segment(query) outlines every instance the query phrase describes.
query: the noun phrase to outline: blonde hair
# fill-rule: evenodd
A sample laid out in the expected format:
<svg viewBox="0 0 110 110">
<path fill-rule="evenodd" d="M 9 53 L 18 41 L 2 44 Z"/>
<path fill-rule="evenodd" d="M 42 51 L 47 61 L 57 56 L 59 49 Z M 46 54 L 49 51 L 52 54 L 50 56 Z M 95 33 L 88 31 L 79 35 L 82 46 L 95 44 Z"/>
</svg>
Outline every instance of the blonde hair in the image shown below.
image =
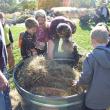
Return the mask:
<svg viewBox="0 0 110 110">
<path fill-rule="evenodd" d="M 109 35 L 108 31 L 107 30 L 104 26 L 97 26 L 93 28 L 90 35 L 91 37 L 91 39 L 95 39 L 98 43 L 106 43 L 108 41 Z"/>
<path fill-rule="evenodd" d="M 109 28 L 106 23 L 101 22 L 96 25 L 97 26 L 102 26 L 106 28 L 108 32 L 110 31 Z"/>
</svg>

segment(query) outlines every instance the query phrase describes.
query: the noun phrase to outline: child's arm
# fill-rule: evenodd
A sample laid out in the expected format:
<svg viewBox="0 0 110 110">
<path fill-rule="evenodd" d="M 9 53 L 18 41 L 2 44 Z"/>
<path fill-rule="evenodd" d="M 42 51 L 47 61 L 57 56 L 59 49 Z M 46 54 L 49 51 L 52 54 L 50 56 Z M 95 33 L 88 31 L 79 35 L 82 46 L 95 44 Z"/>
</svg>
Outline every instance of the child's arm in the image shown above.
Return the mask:
<svg viewBox="0 0 110 110">
<path fill-rule="evenodd" d="M 24 33 L 20 33 L 18 43 L 19 48 L 21 48 L 22 42 L 22 38 Z"/>
<path fill-rule="evenodd" d="M 9 27 L 9 39 L 12 44 L 14 42 L 12 33 Z"/>
<path fill-rule="evenodd" d="M 83 69 L 81 73 L 79 81 L 76 83 L 81 84 L 89 85 L 91 82 L 94 72 L 94 67 L 93 69 L 94 63 L 94 59 L 91 53 L 90 55 L 89 53 L 88 58 L 87 56 L 83 63 Z"/>
<path fill-rule="evenodd" d="M 55 45 L 53 41 L 51 40 L 48 41 L 48 46 L 47 51 L 48 57 L 49 59 L 53 59 L 54 55 L 53 56 L 54 52 L 54 47 Z"/>
<path fill-rule="evenodd" d="M 1 71 L 0 69 L 0 91 L 1 91 L 5 90 L 8 85 L 8 81 L 5 77 Z"/>
<path fill-rule="evenodd" d="M 21 55 L 23 59 L 27 58 L 28 56 L 28 54 L 27 43 L 26 39 L 23 38 L 24 36 L 22 38 L 22 42 L 21 46 L 20 50 L 21 48 Z"/>
</svg>

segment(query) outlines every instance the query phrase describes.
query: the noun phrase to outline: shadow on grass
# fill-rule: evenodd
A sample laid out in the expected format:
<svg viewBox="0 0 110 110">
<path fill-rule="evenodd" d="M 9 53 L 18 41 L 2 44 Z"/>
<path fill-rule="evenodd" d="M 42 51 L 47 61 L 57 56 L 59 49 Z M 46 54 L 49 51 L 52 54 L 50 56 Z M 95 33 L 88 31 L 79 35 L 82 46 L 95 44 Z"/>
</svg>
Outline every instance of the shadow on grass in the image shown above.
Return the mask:
<svg viewBox="0 0 110 110">
<path fill-rule="evenodd" d="M 89 24 L 87 23 L 83 24 L 80 22 L 79 24 L 83 31 L 84 30 L 89 30 L 90 31 L 94 26 L 95 28 L 95 24 Z"/>
<path fill-rule="evenodd" d="M 79 24 L 83 31 L 84 30 L 89 30 L 89 31 L 96 26 L 96 24 L 92 22 L 88 23 L 83 23 L 79 22 Z M 110 21 L 109 21 L 105 24 L 108 24 L 106 25 L 110 27 Z M 101 21 L 101 23 L 102 23 L 102 22 Z"/>
</svg>

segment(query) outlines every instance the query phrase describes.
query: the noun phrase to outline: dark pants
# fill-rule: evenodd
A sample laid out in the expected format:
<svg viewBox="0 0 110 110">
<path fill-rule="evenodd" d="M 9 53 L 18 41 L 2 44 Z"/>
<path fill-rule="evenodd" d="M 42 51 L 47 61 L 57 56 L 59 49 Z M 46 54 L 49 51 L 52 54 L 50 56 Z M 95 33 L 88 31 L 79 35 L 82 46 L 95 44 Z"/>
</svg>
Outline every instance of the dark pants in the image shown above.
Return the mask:
<svg viewBox="0 0 110 110">
<path fill-rule="evenodd" d="M 4 97 L 6 108 L 6 110 L 12 110 L 11 101 L 9 94 L 10 90 L 10 88 L 8 86 L 4 92 L 3 90 Z M 5 68 L 3 72 L 4 74 L 8 81 L 9 77 L 9 76 L 7 72 L 7 68 L 6 70 Z"/>
<path fill-rule="evenodd" d="M 87 107 L 86 106 L 84 110 L 107 110 L 105 109 L 91 109 Z"/>
<path fill-rule="evenodd" d="M 6 108 L 6 110 L 12 110 L 11 102 L 9 94 L 10 91 L 8 86 L 5 91 L 2 93 L 4 93 L 4 97 Z"/>
</svg>

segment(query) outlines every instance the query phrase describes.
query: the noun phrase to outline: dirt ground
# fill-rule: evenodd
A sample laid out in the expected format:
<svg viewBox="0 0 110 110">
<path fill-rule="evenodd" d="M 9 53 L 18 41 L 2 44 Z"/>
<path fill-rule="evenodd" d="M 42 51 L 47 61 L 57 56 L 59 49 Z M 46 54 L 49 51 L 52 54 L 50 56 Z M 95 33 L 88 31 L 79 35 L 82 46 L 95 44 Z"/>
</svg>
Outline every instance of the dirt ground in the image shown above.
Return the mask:
<svg viewBox="0 0 110 110">
<path fill-rule="evenodd" d="M 12 110 L 22 110 L 21 106 L 20 97 L 16 89 L 12 90 L 11 90 L 10 94 L 12 106 Z"/>
</svg>

